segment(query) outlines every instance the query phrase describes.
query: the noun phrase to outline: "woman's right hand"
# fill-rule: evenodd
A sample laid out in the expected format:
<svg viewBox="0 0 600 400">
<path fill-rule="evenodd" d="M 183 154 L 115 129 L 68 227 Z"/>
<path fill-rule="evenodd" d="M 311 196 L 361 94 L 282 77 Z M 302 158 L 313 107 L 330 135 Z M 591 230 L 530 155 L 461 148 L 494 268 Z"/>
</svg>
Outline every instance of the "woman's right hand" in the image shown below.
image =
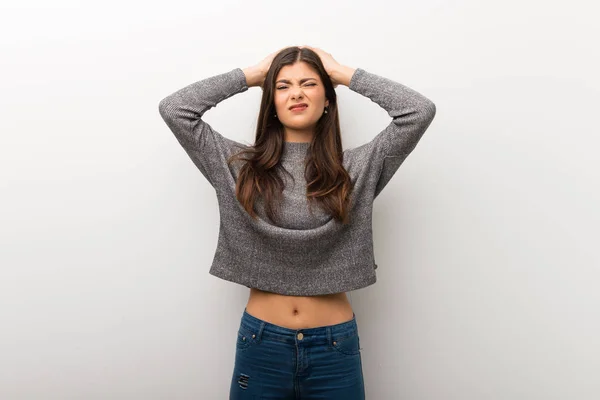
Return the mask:
<svg viewBox="0 0 600 400">
<path fill-rule="evenodd" d="M 270 54 L 265 58 L 257 64 L 251 67 L 244 69 L 244 73 L 246 74 L 246 78 L 248 82 L 248 86 L 259 86 L 264 89 L 264 80 L 273 60 L 278 53 L 289 46 L 286 46 Z"/>
</svg>

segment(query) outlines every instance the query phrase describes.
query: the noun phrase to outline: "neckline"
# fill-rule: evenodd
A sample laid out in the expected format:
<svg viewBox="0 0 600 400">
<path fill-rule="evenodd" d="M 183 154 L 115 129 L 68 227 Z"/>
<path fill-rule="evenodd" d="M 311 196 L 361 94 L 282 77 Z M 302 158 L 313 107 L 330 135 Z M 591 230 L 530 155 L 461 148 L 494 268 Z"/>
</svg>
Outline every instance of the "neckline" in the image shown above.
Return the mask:
<svg viewBox="0 0 600 400">
<path fill-rule="evenodd" d="M 310 146 L 310 142 L 296 142 L 284 141 L 283 151 L 281 155 L 282 159 L 292 159 L 299 160 L 304 159 Z"/>
</svg>

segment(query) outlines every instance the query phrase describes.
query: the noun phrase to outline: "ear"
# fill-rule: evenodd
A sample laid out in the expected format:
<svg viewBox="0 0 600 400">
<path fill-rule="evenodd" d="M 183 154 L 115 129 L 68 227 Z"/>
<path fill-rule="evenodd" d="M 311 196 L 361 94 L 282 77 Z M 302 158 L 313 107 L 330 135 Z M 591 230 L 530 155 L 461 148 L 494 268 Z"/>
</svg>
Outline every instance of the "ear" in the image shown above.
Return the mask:
<svg viewBox="0 0 600 400">
<path fill-rule="evenodd" d="M 325 107 L 328 107 L 329 105 L 329 100 L 326 100 L 325 105 Z"/>
</svg>

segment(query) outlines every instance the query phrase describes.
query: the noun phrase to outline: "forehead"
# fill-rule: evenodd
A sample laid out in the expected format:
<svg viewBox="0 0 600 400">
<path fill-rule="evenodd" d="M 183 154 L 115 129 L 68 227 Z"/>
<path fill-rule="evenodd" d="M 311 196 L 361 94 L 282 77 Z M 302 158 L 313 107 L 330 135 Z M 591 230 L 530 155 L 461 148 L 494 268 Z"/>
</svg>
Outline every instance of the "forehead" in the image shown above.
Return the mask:
<svg viewBox="0 0 600 400">
<path fill-rule="evenodd" d="M 306 78 L 313 78 L 317 80 L 320 80 L 317 72 L 312 69 L 309 65 L 303 62 L 298 62 L 292 65 L 287 65 L 281 68 L 276 78 L 276 81 L 282 79 L 293 81 L 299 81 Z"/>
</svg>

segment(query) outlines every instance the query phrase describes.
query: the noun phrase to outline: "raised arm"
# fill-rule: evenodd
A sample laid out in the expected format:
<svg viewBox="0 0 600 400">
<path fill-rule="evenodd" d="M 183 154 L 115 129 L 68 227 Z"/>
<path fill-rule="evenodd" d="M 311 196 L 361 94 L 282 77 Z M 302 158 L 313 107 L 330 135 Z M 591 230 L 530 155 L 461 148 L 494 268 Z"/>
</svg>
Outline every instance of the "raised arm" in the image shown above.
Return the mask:
<svg viewBox="0 0 600 400">
<path fill-rule="evenodd" d="M 223 136 L 201 119 L 204 113 L 222 101 L 236 94 L 248 90 L 248 85 L 244 71 L 238 67 L 228 72 L 206 78 L 191 84 L 169 95 L 159 102 L 159 113 L 167 125 L 193 161 L 214 188 L 225 178 L 223 174 L 229 173 L 226 163 L 227 157 L 238 147 L 248 147 L 240 143 Z"/>
<path fill-rule="evenodd" d="M 373 175 L 377 180 L 374 190 L 375 198 L 387 184 L 406 158 L 413 150 L 435 117 L 436 108 L 433 102 L 418 92 L 398 82 L 369 72 L 361 68 L 356 68 L 352 73 L 351 78 L 346 77 L 349 89 L 368 98 L 383 108 L 392 119 L 389 125 L 366 144 L 350 151 L 354 153 L 353 157 L 363 158 L 365 162 L 365 173 Z"/>
</svg>

